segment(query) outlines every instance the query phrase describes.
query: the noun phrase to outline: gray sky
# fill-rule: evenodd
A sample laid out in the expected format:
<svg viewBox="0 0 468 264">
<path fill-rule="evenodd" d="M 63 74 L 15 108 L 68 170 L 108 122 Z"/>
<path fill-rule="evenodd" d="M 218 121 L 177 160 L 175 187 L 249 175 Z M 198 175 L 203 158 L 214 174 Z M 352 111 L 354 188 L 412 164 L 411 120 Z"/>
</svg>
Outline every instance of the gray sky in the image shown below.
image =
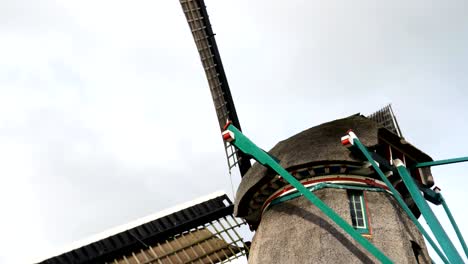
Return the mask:
<svg viewBox="0 0 468 264">
<path fill-rule="evenodd" d="M 178 1 L 161 0 L 113 1 L 17 0 L 0 2 L 0 196 L 2 215 L 0 219 L 0 263 L 20 263 L 106 229 L 221 189 L 231 193 L 228 173 L 211 98 L 195 46 Z M 244 132 L 262 148 L 269 149 L 278 141 L 312 126 L 359 112 L 367 114 L 391 102 L 406 138 L 437 160 L 468 155 L 465 139 L 468 87 L 468 3 L 464 1 L 357 1 L 246 1 L 206 1 Z M 468 237 L 465 184 L 468 170 L 468 164 L 459 164 L 434 169 L 436 184 L 441 187 L 464 235 Z M 447 223 L 441 211 L 436 210 L 443 223 Z M 36 245 L 25 254 L 26 245 Z M 238 174 L 233 174 L 235 185 L 239 180 Z"/>
</svg>

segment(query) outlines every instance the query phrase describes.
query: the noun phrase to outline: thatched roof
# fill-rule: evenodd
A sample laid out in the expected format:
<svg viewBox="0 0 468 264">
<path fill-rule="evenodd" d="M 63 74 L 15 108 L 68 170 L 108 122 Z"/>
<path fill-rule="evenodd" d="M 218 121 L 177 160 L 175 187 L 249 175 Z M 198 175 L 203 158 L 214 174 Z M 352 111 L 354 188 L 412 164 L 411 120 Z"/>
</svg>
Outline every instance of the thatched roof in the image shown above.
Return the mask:
<svg viewBox="0 0 468 264">
<path fill-rule="evenodd" d="M 349 129 L 353 130 L 365 146 L 370 147 L 376 146 L 379 142 L 379 137 L 384 138 L 393 145 L 397 146 L 418 161 L 427 161 L 432 160 L 429 156 L 411 145 L 390 131 L 371 120 L 359 114 L 356 114 L 345 118 L 332 121 L 310 128 L 295 135 L 276 144 L 268 153 L 275 157 L 280 161 L 280 165 L 289 171 L 303 167 L 321 164 L 341 163 L 342 164 L 362 164 L 362 160 L 352 155 L 351 152 L 341 145 L 340 138 L 345 135 Z M 246 217 L 248 210 L 248 205 L 254 193 L 262 186 L 271 180 L 276 173 L 257 163 L 256 162 L 244 176 L 237 192 L 235 204 L 235 215 Z"/>
</svg>

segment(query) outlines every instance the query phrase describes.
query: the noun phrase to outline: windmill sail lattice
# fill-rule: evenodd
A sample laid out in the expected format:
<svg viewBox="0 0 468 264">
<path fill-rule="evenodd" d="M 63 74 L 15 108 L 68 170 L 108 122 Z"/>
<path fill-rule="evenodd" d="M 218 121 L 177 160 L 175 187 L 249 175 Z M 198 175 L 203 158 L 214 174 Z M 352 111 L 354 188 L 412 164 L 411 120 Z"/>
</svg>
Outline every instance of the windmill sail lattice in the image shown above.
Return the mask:
<svg viewBox="0 0 468 264">
<path fill-rule="evenodd" d="M 203 0 L 180 0 L 185 16 L 189 25 L 205 71 L 216 112 L 220 129 L 223 130 L 227 120 L 230 120 L 234 125 L 240 129 L 240 125 L 225 73 L 211 26 L 205 5 Z M 238 150 L 228 142 L 225 142 L 225 147 L 229 168 L 230 169 L 238 163 L 241 175 L 244 175 L 250 167 L 250 162 L 246 155 Z"/>
<path fill-rule="evenodd" d="M 403 137 L 399 126 L 396 118 L 393 112 L 391 105 L 389 104 L 383 108 L 369 115 L 368 118 L 376 122 L 389 130 L 400 137 Z"/>
<path fill-rule="evenodd" d="M 84 264 L 98 263 L 129 264 L 150 264 L 201 263 L 206 264 L 227 263 L 236 259 L 242 259 L 248 254 L 249 248 L 240 232 L 245 225 L 244 221 L 233 216 L 233 205 L 225 193 L 221 192 L 215 193 L 137 220 L 101 233 L 81 242 L 76 243 L 71 247 L 57 253 L 47 259 L 41 261 L 37 264 L 61 264 L 65 263 Z"/>
</svg>

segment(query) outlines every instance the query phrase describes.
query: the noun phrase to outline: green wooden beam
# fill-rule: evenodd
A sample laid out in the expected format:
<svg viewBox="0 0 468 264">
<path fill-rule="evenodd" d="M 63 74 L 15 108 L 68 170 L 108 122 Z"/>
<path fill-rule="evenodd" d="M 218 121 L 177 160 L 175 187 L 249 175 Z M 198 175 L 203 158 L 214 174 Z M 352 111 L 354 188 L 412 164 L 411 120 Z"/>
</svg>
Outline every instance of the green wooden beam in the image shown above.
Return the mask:
<svg viewBox="0 0 468 264">
<path fill-rule="evenodd" d="M 379 167 L 365 146 L 364 146 L 353 132 L 350 132 L 355 136 L 351 138 L 353 145 L 357 147 L 364 155 L 371 164 L 374 169 L 390 190 L 395 198 L 399 204 L 426 239 L 444 263 L 449 264 L 450 263 L 442 252 L 436 244 L 425 230 L 411 211 L 400 195 L 400 194 L 394 187 Z"/>
<path fill-rule="evenodd" d="M 435 205 L 441 205 L 442 203 L 442 199 L 441 194 L 431 189 L 418 184 L 418 187 L 421 192 L 423 192 L 424 196 L 425 199 Z"/>
<path fill-rule="evenodd" d="M 445 211 L 455 231 L 464 251 L 467 258 L 468 258 L 468 248 L 455 220 L 448 207 L 445 200 L 440 193 L 441 196 L 442 204 Z"/>
<path fill-rule="evenodd" d="M 395 159 L 394 163 L 403 181 L 414 201 L 424 217 L 428 225 L 432 231 L 440 245 L 446 254 L 447 257 L 451 263 L 464 263 L 461 257 L 440 223 L 421 193 L 418 187 L 409 173 L 405 166 L 401 160 Z"/>
<path fill-rule="evenodd" d="M 418 168 L 436 166 L 450 164 L 455 163 L 464 162 L 468 161 L 468 157 L 460 157 L 462 158 L 457 158 L 441 160 L 438 161 L 424 162 L 416 164 L 413 168 Z"/>
<path fill-rule="evenodd" d="M 259 163 L 272 169 L 282 177 L 290 184 L 306 197 L 310 202 L 318 208 L 328 217 L 333 221 L 354 239 L 364 248 L 368 251 L 380 261 L 383 263 L 393 263 L 386 255 L 360 234 L 349 224 L 332 209 L 329 207 L 283 168 L 269 155 L 258 147 L 237 129 L 231 123 L 227 128 L 227 132 L 233 132 L 233 140 L 231 143 L 245 153 L 253 157 Z"/>
</svg>

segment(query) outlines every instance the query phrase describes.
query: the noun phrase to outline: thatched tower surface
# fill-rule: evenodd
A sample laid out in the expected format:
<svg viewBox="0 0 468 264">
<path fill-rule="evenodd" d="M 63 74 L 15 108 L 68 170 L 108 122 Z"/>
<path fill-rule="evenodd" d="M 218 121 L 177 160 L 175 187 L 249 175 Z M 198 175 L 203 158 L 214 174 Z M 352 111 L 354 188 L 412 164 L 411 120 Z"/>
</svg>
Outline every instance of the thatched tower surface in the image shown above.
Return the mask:
<svg viewBox="0 0 468 264">
<path fill-rule="evenodd" d="M 258 227 L 251 247 L 249 259 L 249 264 L 268 263 L 374 263 L 380 263 L 366 251 L 348 235 L 343 233 L 340 228 L 325 216 L 305 198 L 301 197 L 275 206 L 265 212 Z M 423 238 L 415 226 L 391 196 L 381 192 L 367 192 L 368 208 L 370 215 L 372 230 L 368 238 L 371 242 L 396 263 L 431 263 Z M 314 193 L 342 216 L 349 214 L 349 208 L 347 203 L 342 203 L 347 199 L 346 190 L 324 189 Z"/>
<path fill-rule="evenodd" d="M 265 206 L 272 196 L 288 186 L 286 182 L 274 172 L 256 162 L 243 178 L 236 195 L 235 212 L 239 217 L 245 218 L 256 232 L 253 242 L 249 263 L 357 263 L 374 261 L 367 253 L 308 201 L 301 197 L 270 206 Z M 371 168 L 363 167 L 363 157 L 354 155 L 341 144 L 340 140 L 351 128 L 363 143 L 372 151 L 377 151 L 383 144 L 389 144 L 396 148 L 413 160 L 419 162 L 433 160 L 429 156 L 375 122 L 358 114 L 349 117 L 329 122 L 306 130 L 276 144 L 268 153 L 279 160 L 280 164 L 300 181 L 333 175 L 366 177 L 367 180 L 380 179 Z M 365 191 L 372 232 L 366 236 L 378 247 L 398 263 L 415 263 L 415 250 L 419 252 L 420 263 L 429 263 L 427 252 L 421 235 L 407 217 L 391 195 L 385 192 Z M 326 203 L 345 219 L 351 221 L 346 190 L 325 188 L 315 192 Z M 421 177 L 422 183 L 430 187 L 433 183 L 430 171 L 426 171 Z M 399 188 L 407 203 L 418 216 L 419 214 L 412 201 L 403 188 Z M 398 184 L 397 179 L 392 179 L 394 184 Z"/>
</svg>

